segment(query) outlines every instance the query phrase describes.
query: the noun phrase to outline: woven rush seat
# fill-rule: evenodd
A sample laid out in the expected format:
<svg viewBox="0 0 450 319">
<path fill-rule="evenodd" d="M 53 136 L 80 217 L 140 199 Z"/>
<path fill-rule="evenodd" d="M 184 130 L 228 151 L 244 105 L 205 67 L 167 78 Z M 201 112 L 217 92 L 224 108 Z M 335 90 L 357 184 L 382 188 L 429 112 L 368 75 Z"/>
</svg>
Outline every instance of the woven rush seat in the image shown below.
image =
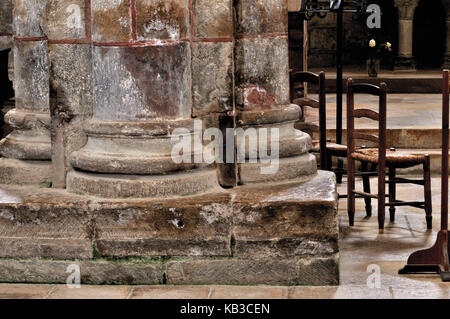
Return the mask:
<svg viewBox="0 0 450 319">
<path fill-rule="evenodd" d="M 405 152 L 394 150 L 386 150 L 386 163 L 388 166 L 393 165 L 400 167 L 404 167 L 413 166 L 425 163 L 426 159 L 426 155 L 417 154 L 413 154 Z M 378 149 L 374 148 L 369 148 L 367 149 L 356 149 L 354 153 L 352 153 L 352 158 L 357 160 L 364 161 L 377 164 L 379 159 Z"/>
<path fill-rule="evenodd" d="M 347 146 L 330 142 L 327 142 L 326 145 L 327 151 L 331 154 L 338 156 L 346 157 L 347 153 Z M 320 141 L 318 140 L 313 140 L 312 142 L 312 146 L 311 151 L 314 152 L 320 152 Z"/>
</svg>

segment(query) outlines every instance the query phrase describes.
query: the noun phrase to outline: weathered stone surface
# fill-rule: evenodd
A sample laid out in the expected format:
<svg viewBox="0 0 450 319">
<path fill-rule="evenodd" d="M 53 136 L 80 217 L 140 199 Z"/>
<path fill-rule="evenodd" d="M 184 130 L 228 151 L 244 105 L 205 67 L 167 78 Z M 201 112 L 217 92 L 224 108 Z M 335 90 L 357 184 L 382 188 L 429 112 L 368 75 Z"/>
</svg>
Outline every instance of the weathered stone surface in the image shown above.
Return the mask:
<svg viewBox="0 0 450 319">
<path fill-rule="evenodd" d="M 13 0 L 13 26 L 15 35 L 21 37 L 39 37 L 44 36 L 42 25 L 43 25 L 42 16 L 43 10 L 47 2 L 46 0 Z"/>
<path fill-rule="evenodd" d="M 29 205 L 21 205 L 21 198 L 15 198 L 16 204 L 12 205 L 6 205 L 0 204 L 0 231 L 1 235 L 0 242 L 0 257 L 5 258 L 34 258 L 32 257 L 65 259 L 78 258 L 92 258 L 93 256 L 90 219 L 87 213 L 81 209 L 57 207 L 51 204 Z"/>
<path fill-rule="evenodd" d="M 168 175 L 141 176 L 135 175 L 115 175 L 97 174 L 75 171 L 70 172 L 67 177 L 67 189 L 72 192 L 79 194 L 83 194 L 111 198 L 127 198 L 166 197 L 199 193 L 203 192 L 206 190 L 217 188 L 217 173 L 213 170 L 195 170 L 191 172 L 180 173 Z"/>
<path fill-rule="evenodd" d="M 136 18 L 137 40 L 169 39 L 173 40 L 185 38 L 189 35 L 189 1 L 185 0 L 136 0 Z"/>
<path fill-rule="evenodd" d="M 105 42 L 114 42 L 127 41 L 131 40 L 131 29 L 130 6 L 130 1 L 126 0 L 91 0 L 92 16 L 93 16 L 92 23 L 92 37 L 94 41 Z"/>
<path fill-rule="evenodd" d="M 277 37 L 275 38 L 266 38 L 242 39 L 237 41 L 235 50 L 236 80 L 237 95 L 239 95 L 239 91 L 251 87 L 267 91 L 265 100 L 272 100 L 268 105 L 285 105 L 289 104 L 289 79 L 288 46 L 287 38 L 283 37 Z M 237 99 L 236 103 L 241 109 L 245 106 L 243 102 Z"/>
<path fill-rule="evenodd" d="M 184 43 L 138 47 L 116 48 L 110 47 L 95 47 L 93 54 L 94 115 L 94 117 L 103 120 L 126 120 L 135 121 L 162 117 L 167 118 L 173 117 L 186 118 L 191 115 L 190 62 L 190 52 L 189 43 Z"/>
<path fill-rule="evenodd" d="M 84 38 L 86 34 L 85 25 L 85 0 L 48 0 L 47 4 L 43 12 L 43 28 L 45 33 L 49 39 L 79 39 Z"/>
<path fill-rule="evenodd" d="M 193 17 L 195 25 L 196 36 L 202 38 L 213 37 L 211 38 L 224 37 L 231 37 L 233 34 L 233 25 L 232 4 L 232 0 L 194 0 L 193 3 L 194 12 L 195 16 Z"/>
<path fill-rule="evenodd" d="M 100 256 L 115 257 L 142 256 L 231 256 L 231 234 L 232 208 L 227 202 L 228 196 L 224 194 L 220 196 L 198 196 L 193 199 L 180 199 L 170 202 L 166 200 L 143 204 L 143 203 L 130 207 L 113 206 L 109 209 L 104 209 L 96 214 L 95 223 L 97 231 L 96 244 Z"/>
<path fill-rule="evenodd" d="M 192 68 L 193 114 L 198 115 L 211 112 L 224 112 L 233 108 L 233 43 L 229 42 L 223 42 L 221 43 L 195 43 L 192 50 Z"/>
<path fill-rule="evenodd" d="M 64 114 L 60 115 L 69 121 L 75 115 L 92 115 L 92 84 L 91 75 L 92 71 L 91 64 L 91 52 L 90 45 L 80 44 L 75 45 L 71 44 L 50 44 L 48 48 L 49 52 L 50 70 L 50 81 L 53 98 L 56 98 L 59 110 L 52 110 Z"/>
<path fill-rule="evenodd" d="M 1 19 L 0 26 L 0 34 L 12 34 L 12 1 L 10 0 L 2 0 L 0 4 L 0 15 Z"/>
<path fill-rule="evenodd" d="M 333 174 L 321 171 L 318 177 L 306 183 L 299 181 L 281 184 L 244 186 L 237 189 L 225 190 L 213 189 L 210 193 L 165 199 L 117 200 L 75 195 L 64 190 L 40 189 L 33 187 L 1 186 L 3 194 L 0 205 L 0 258 L 23 258 L 42 257 L 62 259 L 89 259 L 95 256 L 118 258 L 141 257 L 166 257 L 166 272 L 168 283 L 205 284 L 331 284 L 337 281 L 337 221 L 335 184 Z M 24 260 L 25 264 L 1 259 L 5 263 L 7 271 L 0 267 L 0 281 L 62 282 L 57 269 L 50 273 L 50 266 L 38 260 Z M 150 283 L 150 278 L 141 278 L 139 266 L 135 275 L 130 275 L 133 268 L 125 267 L 121 261 L 108 265 L 95 276 L 95 262 L 90 269 L 90 261 L 82 261 L 88 268 L 88 277 L 84 283 Z M 67 262 L 56 262 L 64 273 Z M 27 267 L 34 269 L 25 274 Z M 107 278 L 106 274 L 114 273 Z"/>
<path fill-rule="evenodd" d="M 98 285 L 109 284 L 127 284 L 131 285 L 140 284 L 162 284 L 163 280 L 163 267 L 161 262 L 155 261 L 138 260 L 134 261 L 106 261 L 101 260 L 73 261 L 59 261 L 35 259 L 27 259 L 23 260 L 11 259 L 0 259 L 0 281 L 5 282 L 36 283 L 66 283 L 67 278 L 74 270 L 67 272 L 69 265 L 78 265 L 80 268 L 80 274 L 81 284 L 94 284 Z"/>
<path fill-rule="evenodd" d="M 257 163 L 246 163 L 238 164 L 240 182 L 243 184 L 271 182 L 279 182 L 301 178 L 307 179 L 312 177 L 317 171 L 317 164 L 315 156 L 309 153 L 293 157 L 282 158 L 264 163 L 259 162 Z"/>
<path fill-rule="evenodd" d="M 49 107 L 49 77 L 47 47 L 47 41 L 16 41 L 14 49 L 15 91 L 15 95 L 16 107 L 20 109 L 25 109 L 37 111 L 48 111 Z"/>
<path fill-rule="evenodd" d="M 254 35 L 269 33 L 286 33 L 288 24 L 288 12 L 287 1 L 273 0 L 238 0 L 235 5 L 237 16 L 237 34 Z"/>
<path fill-rule="evenodd" d="M 170 284 L 179 284 L 186 282 L 202 285 L 212 284 L 235 285 L 254 285 L 258 284 L 275 285 L 335 285 L 339 283 L 338 263 L 337 256 L 321 257 L 315 257 L 311 258 L 267 259 L 250 259 L 194 260 L 189 260 L 171 261 L 167 263 L 167 282 Z"/>
<path fill-rule="evenodd" d="M 337 213 L 337 196 L 335 188 L 335 178 L 333 174 L 320 172 L 318 176 L 297 186 L 287 184 L 277 186 L 277 192 L 273 193 L 263 186 L 244 186 L 237 192 L 236 201 L 236 209 L 240 213 L 234 215 L 233 226 L 233 235 L 235 244 L 233 256 L 242 257 L 253 255 L 278 257 L 301 256 L 312 254 L 331 254 L 338 251 L 337 241 L 339 233 L 338 222 L 335 217 Z M 247 192 L 251 188 L 253 192 Z"/>
<path fill-rule="evenodd" d="M 13 47 L 13 41 L 12 36 L 0 36 L 0 50 L 8 49 Z"/>
<path fill-rule="evenodd" d="M 52 167 L 50 162 L 46 161 L 23 161 L 5 158 L 0 158 L 0 182 L 3 184 L 25 185 L 30 184 L 43 185 L 47 186 L 50 185 Z"/>
</svg>

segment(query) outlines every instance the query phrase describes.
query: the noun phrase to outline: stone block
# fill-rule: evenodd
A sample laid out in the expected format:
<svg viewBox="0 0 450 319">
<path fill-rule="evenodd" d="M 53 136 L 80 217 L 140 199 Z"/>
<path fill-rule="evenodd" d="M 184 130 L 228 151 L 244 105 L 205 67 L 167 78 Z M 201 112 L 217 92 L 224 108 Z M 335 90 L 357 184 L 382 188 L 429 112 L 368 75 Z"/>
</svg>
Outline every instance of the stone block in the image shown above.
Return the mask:
<svg viewBox="0 0 450 319">
<path fill-rule="evenodd" d="M 266 90 L 267 99 L 272 99 L 271 105 L 284 105 L 289 104 L 289 67 L 288 42 L 286 37 L 277 37 L 275 38 L 265 38 L 243 39 L 237 41 L 235 50 L 236 80 L 236 87 L 238 90 L 256 86 L 260 90 Z M 237 105 L 242 108 L 245 106 L 237 98 Z M 239 90 L 235 93 L 239 96 Z"/>
<path fill-rule="evenodd" d="M 257 35 L 271 33 L 288 33 L 288 10 L 287 1 L 283 0 L 237 0 L 235 4 L 237 15 L 237 34 L 248 35 Z"/>
<path fill-rule="evenodd" d="M 12 1 L 10 0 L 2 0 L 0 4 L 0 17 L 2 17 L 2 19 L 0 23 L 0 34 L 12 34 Z"/>
<path fill-rule="evenodd" d="M 231 234 L 232 208 L 227 203 L 228 196 L 223 195 L 221 201 L 218 197 L 204 196 L 196 196 L 189 199 L 180 199 L 176 201 L 154 201 L 145 205 L 114 205 L 107 209 L 102 209 L 95 214 L 95 227 L 97 231 L 96 244 L 99 255 L 107 257 L 152 256 L 231 256 Z"/>
<path fill-rule="evenodd" d="M 118 284 L 131 285 L 141 284 L 146 285 L 163 284 L 163 267 L 161 262 L 155 261 L 120 261 L 92 260 L 80 261 L 76 260 L 68 261 L 63 261 L 35 259 L 27 259 L 23 260 L 11 259 L 0 259 L 0 281 L 5 282 L 36 283 L 58 283 L 65 284 L 68 277 L 74 271 L 72 270 L 67 272 L 69 265 L 78 265 L 80 268 L 80 274 L 81 284 L 110 285 Z"/>
<path fill-rule="evenodd" d="M 282 259 L 278 258 L 260 259 L 251 259 L 191 260 L 169 261 L 167 264 L 167 282 L 170 284 L 181 284 L 185 282 L 198 285 L 207 285 L 211 284 L 226 285 L 285 285 L 289 286 L 298 285 L 335 285 L 339 283 L 338 261 L 337 256 L 321 257 L 316 257 L 312 258 L 297 258 Z"/>
<path fill-rule="evenodd" d="M 174 40 L 186 38 L 189 36 L 189 1 L 185 0 L 136 0 L 136 22 L 137 40 L 143 41 L 146 40 L 167 39 Z"/>
<path fill-rule="evenodd" d="M 190 48 L 188 43 L 182 41 L 181 43 L 155 46 L 118 48 L 114 47 L 94 47 L 93 56 L 94 114 L 94 118 L 105 120 L 128 120 L 133 121 L 165 117 L 182 118 L 191 117 L 191 91 L 190 78 L 191 74 L 190 61 Z"/>
<path fill-rule="evenodd" d="M 89 44 L 48 44 L 48 55 L 50 66 L 50 83 L 52 98 L 56 99 L 57 106 L 58 110 L 52 110 L 53 115 L 56 112 L 66 120 L 70 120 L 74 115 L 92 115 L 92 84 L 91 75 L 92 71 L 91 62 L 91 49 Z"/>
<path fill-rule="evenodd" d="M 129 0 L 91 0 L 92 20 L 92 40 L 100 42 L 126 42 L 132 40 L 131 33 L 130 2 Z"/>
<path fill-rule="evenodd" d="M 249 256 L 264 257 L 281 257 L 304 256 L 317 254 L 324 255 L 335 254 L 338 250 L 338 222 L 336 218 L 337 212 L 335 181 L 334 175 L 327 172 L 319 172 L 318 176 L 297 186 L 286 184 L 277 188 L 277 192 L 273 193 L 263 187 L 254 185 L 242 187 L 235 199 L 235 208 L 239 213 L 234 215 L 233 226 L 234 250 L 234 256 L 244 258 Z M 247 192 L 250 187 L 254 192 Z"/>
<path fill-rule="evenodd" d="M 6 36 L 0 36 L 0 50 L 3 50 L 8 49 L 13 47 L 13 40 L 12 36 L 8 36 L 10 35 Z"/>
<path fill-rule="evenodd" d="M 86 33 L 85 26 L 85 0 L 49 0 L 43 12 L 43 28 L 45 33 L 49 39 L 80 39 L 85 38 Z"/>
<path fill-rule="evenodd" d="M 19 37 L 41 37 L 45 35 L 42 28 L 43 25 L 42 14 L 47 1 L 25 0 L 13 0 L 13 24 L 14 34 Z"/>
<path fill-rule="evenodd" d="M 192 59 L 193 113 L 198 116 L 202 114 L 213 112 L 225 112 L 233 109 L 233 42 L 228 42 L 214 43 L 206 42 L 204 43 L 194 43 L 192 51 Z"/>
<path fill-rule="evenodd" d="M 232 4 L 232 0 L 194 0 L 193 3 L 194 15 L 193 19 L 196 33 L 195 36 L 201 38 L 210 38 L 233 37 L 233 23 Z"/>
<path fill-rule="evenodd" d="M 44 111 L 48 112 L 49 106 L 49 86 L 48 53 L 47 41 L 16 41 L 14 47 L 15 93 L 16 108 L 21 109 L 25 109 L 37 111 Z"/>
<path fill-rule="evenodd" d="M 60 259 L 83 258 L 93 258 L 92 239 L 92 235 L 90 225 L 90 219 L 87 213 L 81 209 L 61 207 L 49 204 L 20 204 L 20 199 L 16 198 L 17 204 L 13 205 L 9 204 L 0 204 L 0 232 L 2 235 L 0 239 L 0 258 L 55 258 Z"/>
</svg>

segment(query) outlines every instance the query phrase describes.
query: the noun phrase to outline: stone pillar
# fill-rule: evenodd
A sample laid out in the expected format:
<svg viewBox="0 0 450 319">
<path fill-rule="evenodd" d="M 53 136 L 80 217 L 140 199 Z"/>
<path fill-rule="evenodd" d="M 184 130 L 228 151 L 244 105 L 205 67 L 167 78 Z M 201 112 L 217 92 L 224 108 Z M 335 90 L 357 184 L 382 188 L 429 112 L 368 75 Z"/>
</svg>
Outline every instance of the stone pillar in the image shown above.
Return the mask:
<svg viewBox="0 0 450 319">
<path fill-rule="evenodd" d="M 413 56 L 413 19 L 415 10 L 418 4 L 419 0 L 394 0 L 394 4 L 398 9 L 399 23 L 399 27 L 398 31 L 399 35 L 398 50 L 398 55 L 395 61 L 395 70 L 415 70 L 416 66 L 416 63 Z"/>
<path fill-rule="evenodd" d="M 8 49 L 13 47 L 12 14 L 12 0 L 3 0 L 0 4 L 0 18 L 1 16 L 0 25 L 0 50 Z"/>
<path fill-rule="evenodd" d="M 5 119 L 15 130 L 1 141 L 0 152 L 3 157 L 0 161 L 0 183 L 29 184 L 50 184 L 51 160 L 49 98 L 49 79 L 47 45 L 47 40 L 43 32 L 41 23 L 42 11 L 47 1 L 13 0 L 14 49 L 14 80 L 16 108 L 6 114 Z"/>
<path fill-rule="evenodd" d="M 449 69 L 450 69 L 450 0 L 444 0 L 443 2 L 446 10 L 447 15 L 446 16 L 446 51 L 442 68 Z"/>
<path fill-rule="evenodd" d="M 50 71 L 50 108 L 52 120 L 51 124 L 52 156 L 52 186 L 56 188 L 65 188 L 66 182 L 66 174 L 73 169 L 69 161 L 69 155 L 81 149 L 86 143 L 87 138 L 82 126 L 92 117 L 92 84 L 91 77 L 92 73 L 90 11 L 90 0 L 49 0 L 44 10 L 44 30 L 48 38 L 48 48 Z"/>
<path fill-rule="evenodd" d="M 202 128 L 195 129 L 192 117 L 191 26 L 189 0 L 116 0 L 91 0 L 93 49 L 92 53 L 93 111 L 92 119 L 83 125 L 88 138 L 86 145 L 80 150 L 72 153 L 69 160 L 75 171 L 69 172 L 67 178 L 67 189 L 72 192 L 117 198 L 134 197 L 163 197 L 197 193 L 217 187 L 216 171 L 200 163 L 175 163 L 171 157 L 172 147 L 171 134 L 175 128 L 184 128 L 187 136 L 193 139 L 194 131 L 201 133 Z M 191 155 L 202 151 L 196 148 Z"/>
<path fill-rule="evenodd" d="M 313 176 L 317 170 L 316 159 L 308 152 L 311 147 L 311 139 L 309 135 L 294 128 L 294 124 L 300 117 L 300 110 L 298 106 L 290 104 L 289 79 L 288 26 L 288 13 L 287 0 L 237 0 L 235 6 L 237 19 L 236 26 L 236 39 L 235 58 L 236 76 L 235 83 L 236 91 L 237 125 L 242 128 L 269 129 L 279 129 L 279 167 L 276 173 L 263 173 L 262 167 L 269 166 L 263 162 L 239 164 L 239 180 L 241 184 L 265 182 L 271 181 L 276 182 L 292 179 Z M 250 146 L 246 146 L 246 155 L 248 158 L 252 150 Z M 259 161 L 263 155 L 258 153 Z M 269 153 L 273 145 L 269 144 Z"/>
</svg>

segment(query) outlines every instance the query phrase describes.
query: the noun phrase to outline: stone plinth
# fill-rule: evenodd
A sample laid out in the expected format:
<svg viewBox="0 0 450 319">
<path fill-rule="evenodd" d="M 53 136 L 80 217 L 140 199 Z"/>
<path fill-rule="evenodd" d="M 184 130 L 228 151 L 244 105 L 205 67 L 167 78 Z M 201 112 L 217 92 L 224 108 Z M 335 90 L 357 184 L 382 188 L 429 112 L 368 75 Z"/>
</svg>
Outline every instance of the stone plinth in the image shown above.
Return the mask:
<svg viewBox="0 0 450 319">
<path fill-rule="evenodd" d="M 1 186 L 2 198 L 0 220 L 0 282 L 65 282 L 67 265 L 74 263 L 81 265 L 81 283 L 152 284 L 213 284 L 330 285 L 338 283 L 338 226 L 335 181 L 331 173 L 321 172 L 312 179 L 299 179 L 286 183 L 270 183 L 258 186 L 251 185 L 225 191 L 215 188 L 202 195 L 161 199 L 129 200 L 110 200 L 71 194 L 64 190 L 40 189 L 33 187 Z M 111 270 L 111 279 L 102 268 Z M 114 257 L 114 263 L 107 262 Z"/>
</svg>

